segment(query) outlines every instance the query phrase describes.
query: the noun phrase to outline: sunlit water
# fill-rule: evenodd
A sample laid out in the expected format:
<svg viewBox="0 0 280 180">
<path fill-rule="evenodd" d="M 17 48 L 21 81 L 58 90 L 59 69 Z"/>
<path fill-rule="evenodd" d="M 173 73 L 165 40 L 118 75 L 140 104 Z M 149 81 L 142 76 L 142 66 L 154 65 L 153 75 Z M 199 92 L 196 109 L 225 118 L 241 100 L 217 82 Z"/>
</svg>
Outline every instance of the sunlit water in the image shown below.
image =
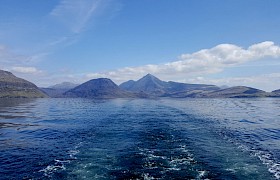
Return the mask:
<svg viewBox="0 0 280 180">
<path fill-rule="evenodd" d="M 0 100 L 0 179 L 247 179 L 280 179 L 280 99 L 261 98 L 263 99 L 169 99 L 147 100 L 119 99 L 114 100 L 98 101 L 86 99 L 48 99 L 26 100 Z"/>
</svg>

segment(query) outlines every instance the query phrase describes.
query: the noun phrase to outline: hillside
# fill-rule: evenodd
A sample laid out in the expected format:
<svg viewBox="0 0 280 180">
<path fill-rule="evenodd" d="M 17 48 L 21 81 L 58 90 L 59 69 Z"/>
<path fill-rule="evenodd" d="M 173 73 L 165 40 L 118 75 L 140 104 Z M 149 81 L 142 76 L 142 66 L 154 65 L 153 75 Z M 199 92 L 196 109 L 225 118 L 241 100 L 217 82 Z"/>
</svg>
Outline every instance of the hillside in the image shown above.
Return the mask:
<svg viewBox="0 0 280 180">
<path fill-rule="evenodd" d="M 208 93 L 204 93 L 197 95 L 197 97 L 214 98 L 243 98 L 260 97 L 266 97 L 268 94 L 264 91 L 257 89 L 249 87 L 243 86 L 234 86 L 236 87 L 232 87 L 216 91 Z"/>
<path fill-rule="evenodd" d="M 47 95 L 41 91 L 39 89 L 36 85 L 28 81 L 17 77 L 10 72 L 6 71 L 0 70 L 0 98 L 40 98 L 47 97 Z"/>
<path fill-rule="evenodd" d="M 275 90 L 270 93 L 270 97 L 280 97 L 280 89 L 276 90 Z"/>
</svg>

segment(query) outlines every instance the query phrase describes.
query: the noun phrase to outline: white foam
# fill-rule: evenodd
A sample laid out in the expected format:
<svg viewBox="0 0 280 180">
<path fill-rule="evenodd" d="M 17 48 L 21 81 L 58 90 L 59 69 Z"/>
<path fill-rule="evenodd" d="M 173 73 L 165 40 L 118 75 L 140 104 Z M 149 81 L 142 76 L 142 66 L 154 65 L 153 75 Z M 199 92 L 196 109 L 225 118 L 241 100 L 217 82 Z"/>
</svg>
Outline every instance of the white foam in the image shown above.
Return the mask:
<svg viewBox="0 0 280 180">
<path fill-rule="evenodd" d="M 69 155 L 70 159 L 69 161 L 69 159 L 63 160 L 57 159 L 53 160 L 56 162 L 54 164 L 50 165 L 49 165 L 45 168 L 41 170 L 38 171 L 40 172 L 44 172 L 44 176 L 51 177 L 52 174 L 58 171 L 62 171 L 66 170 L 65 164 L 67 164 L 71 162 L 71 160 L 76 159 L 78 159 L 74 156 L 77 155 L 80 151 L 76 149 L 79 148 L 81 144 L 80 142 L 79 144 L 75 146 L 73 150 L 70 150 L 66 153 Z"/>
<path fill-rule="evenodd" d="M 258 157 L 261 162 L 265 165 L 267 166 L 268 170 L 271 174 L 273 174 L 276 179 L 280 179 L 280 162 L 278 162 L 274 159 L 272 154 L 271 153 L 260 150 L 253 149 L 239 143 L 234 143 L 238 145 L 238 149 L 239 147 L 241 150 L 250 152 L 251 155 L 254 156 Z"/>
<path fill-rule="evenodd" d="M 204 170 L 202 171 L 198 171 L 199 175 L 198 173 L 198 178 L 202 178 L 207 175 L 208 172 Z"/>
<path fill-rule="evenodd" d="M 191 164 L 191 162 L 194 162 L 194 159 L 190 157 L 185 157 L 187 158 L 177 158 L 173 159 L 172 157 L 172 160 L 169 162 L 172 164 L 178 165 L 181 164 Z"/>
<path fill-rule="evenodd" d="M 148 158 L 151 159 L 166 159 L 166 157 L 164 156 L 160 156 L 152 154 L 147 154 Z"/>
<path fill-rule="evenodd" d="M 52 174 L 57 171 L 60 170 L 64 170 L 66 169 L 64 165 L 65 164 L 60 164 L 62 165 L 50 165 L 43 169 L 38 172 L 44 172 L 44 176 L 51 177 L 51 173 Z"/>
<path fill-rule="evenodd" d="M 55 160 L 55 162 L 60 163 L 70 163 L 70 160 Z"/>
<path fill-rule="evenodd" d="M 154 177 L 149 175 L 149 173 L 145 173 L 141 176 L 143 176 L 144 180 L 154 180 L 155 178 Z"/>
<path fill-rule="evenodd" d="M 182 168 L 171 167 L 173 168 L 168 168 L 168 170 L 173 171 L 180 171 L 181 169 Z"/>
</svg>

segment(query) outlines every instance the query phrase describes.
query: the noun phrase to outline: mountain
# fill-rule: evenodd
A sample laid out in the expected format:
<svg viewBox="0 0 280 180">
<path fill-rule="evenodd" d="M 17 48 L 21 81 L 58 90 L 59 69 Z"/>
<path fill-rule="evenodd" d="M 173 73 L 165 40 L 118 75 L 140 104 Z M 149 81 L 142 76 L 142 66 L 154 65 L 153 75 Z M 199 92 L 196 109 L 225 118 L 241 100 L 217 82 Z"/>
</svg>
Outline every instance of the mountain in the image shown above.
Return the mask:
<svg viewBox="0 0 280 180">
<path fill-rule="evenodd" d="M 69 82 L 61 82 L 63 83 L 52 85 L 54 86 L 50 86 L 49 88 L 56 89 L 72 89 L 76 87 L 77 86 L 79 85 L 77 84 L 76 84 Z"/>
<path fill-rule="evenodd" d="M 257 89 L 249 87 L 243 86 L 234 86 L 236 87 L 231 87 L 229 88 L 216 91 L 207 93 L 203 93 L 196 96 L 197 97 L 214 98 L 243 98 L 260 97 L 266 97 L 268 94 L 264 91 Z"/>
<path fill-rule="evenodd" d="M 129 98 L 142 97 L 146 97 L 146 95 L 144 94 L 128 92 L 121 89 L 112 81 L 110 79 L 104 78 L 100 78 L 98 79 L 94 79 L 86 82 L 64 93 L 65 97 L 71 97 L 92 98 L 102 99 L 123 98 Z"/>
<path fill-rule="evenodd" d="M 223 85 L 218 87 L 220 87 L 220 89 L 225 89 L 230 88 L 230 87 L 226 85 Z"/>
<path fill-rule="evenodd" d="M 280 89 L 276 90 L 275 90 L 270 93 L 270 97 L 280 97 Z"/>
<path fill-rule="evenodd" d="M 274 93 L 279 93 L 280 95 L 280 89 L 272 91 Z"/>
<path fill-rule="evenodd" d="M 39 89 L 50 97 L 53 98 L 60 98 L 64 97 L 63 93 L 64 93 L 70 89 L 61 89 L 45 88 L 41 88 Z"/>
<path fill-rule="evenodd" d="M 152 95 L 156 95 L 160 94 L 161 95 L 165 93 L 165 90 L 168 85 L 168 83 L 161 80 L 150 74 L 147 74 L 147 75 L 143 77 L 137 81 L 136 82 L 131 80 L 120 85 L 120 89 L 121 88 L 128 91 L 137 92 L 144 92 Z"/>
<path fill-rule="evenodd" d="M 132 87 L 135 83 L 135 81 L 134 80 L 131 80 L 127 81 L 119 85 L 120 88 L 123 89 L 131 89 Z"/>
<path fill-rule="evenodd" d="M 49 96 L 53 98 L 60 98 L 65 96 L 63 94 L 67 91 L 76 87 L 77 86 L 79 85 L 77 84 L 76 84 L 68 82 L 65 82 L 51 86 L 47 88 L 40 88 L 41 90 Z"/>
<path fill-rule="evenodd" d="M 120 85 L 120 89 L 121 88 L 128 91 L 137 92 L 144 92 L 148 94 L 150 94 L 154 96 L 164 96 L 173 97 L 171 96 L 180 97 L 185 97 L 185 92 L 196 91 L 198 90 L 203 91 L 210 91 L 219 90 L 220 88 L 216 86 L 212 85 L 198 84 L 191 84 L 181 83 L 169 81 L 170 82 L 163 81 L 154 76 L 150 74 L 147 74 L 147 75 L 143 77 L 137 81 L 132 81 L 132 80 L 125 82 Z"/>
<path fill-rule="evenodd" d="M 17 77 L 10 72 L 6 71 L 0 70 L 0 98 L 5 98 L 3 97 L 12 98 L 42 98 L 47 97 L 47 95 L 41 91 L 39 89 L 36 85 L 28 81 Z"/>
</svg>

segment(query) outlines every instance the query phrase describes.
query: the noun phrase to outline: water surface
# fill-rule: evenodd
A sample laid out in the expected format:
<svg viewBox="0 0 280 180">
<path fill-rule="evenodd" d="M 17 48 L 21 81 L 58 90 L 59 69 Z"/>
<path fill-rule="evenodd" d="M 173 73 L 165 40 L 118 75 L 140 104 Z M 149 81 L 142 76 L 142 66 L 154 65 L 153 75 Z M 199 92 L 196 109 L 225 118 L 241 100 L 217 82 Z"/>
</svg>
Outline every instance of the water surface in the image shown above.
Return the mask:
<svg viewBox="0 0 280 180">
<path fill-rule="evenodd" d="M 170 99 L 148 100 L 118 99 L 114 100 L 98 101 L 87 99 L 47 99 L 25 100 L 0 100 L 0 179 L 280 179 L 280 99 L 258 98 L 254 99 Z"/>
</svg>

